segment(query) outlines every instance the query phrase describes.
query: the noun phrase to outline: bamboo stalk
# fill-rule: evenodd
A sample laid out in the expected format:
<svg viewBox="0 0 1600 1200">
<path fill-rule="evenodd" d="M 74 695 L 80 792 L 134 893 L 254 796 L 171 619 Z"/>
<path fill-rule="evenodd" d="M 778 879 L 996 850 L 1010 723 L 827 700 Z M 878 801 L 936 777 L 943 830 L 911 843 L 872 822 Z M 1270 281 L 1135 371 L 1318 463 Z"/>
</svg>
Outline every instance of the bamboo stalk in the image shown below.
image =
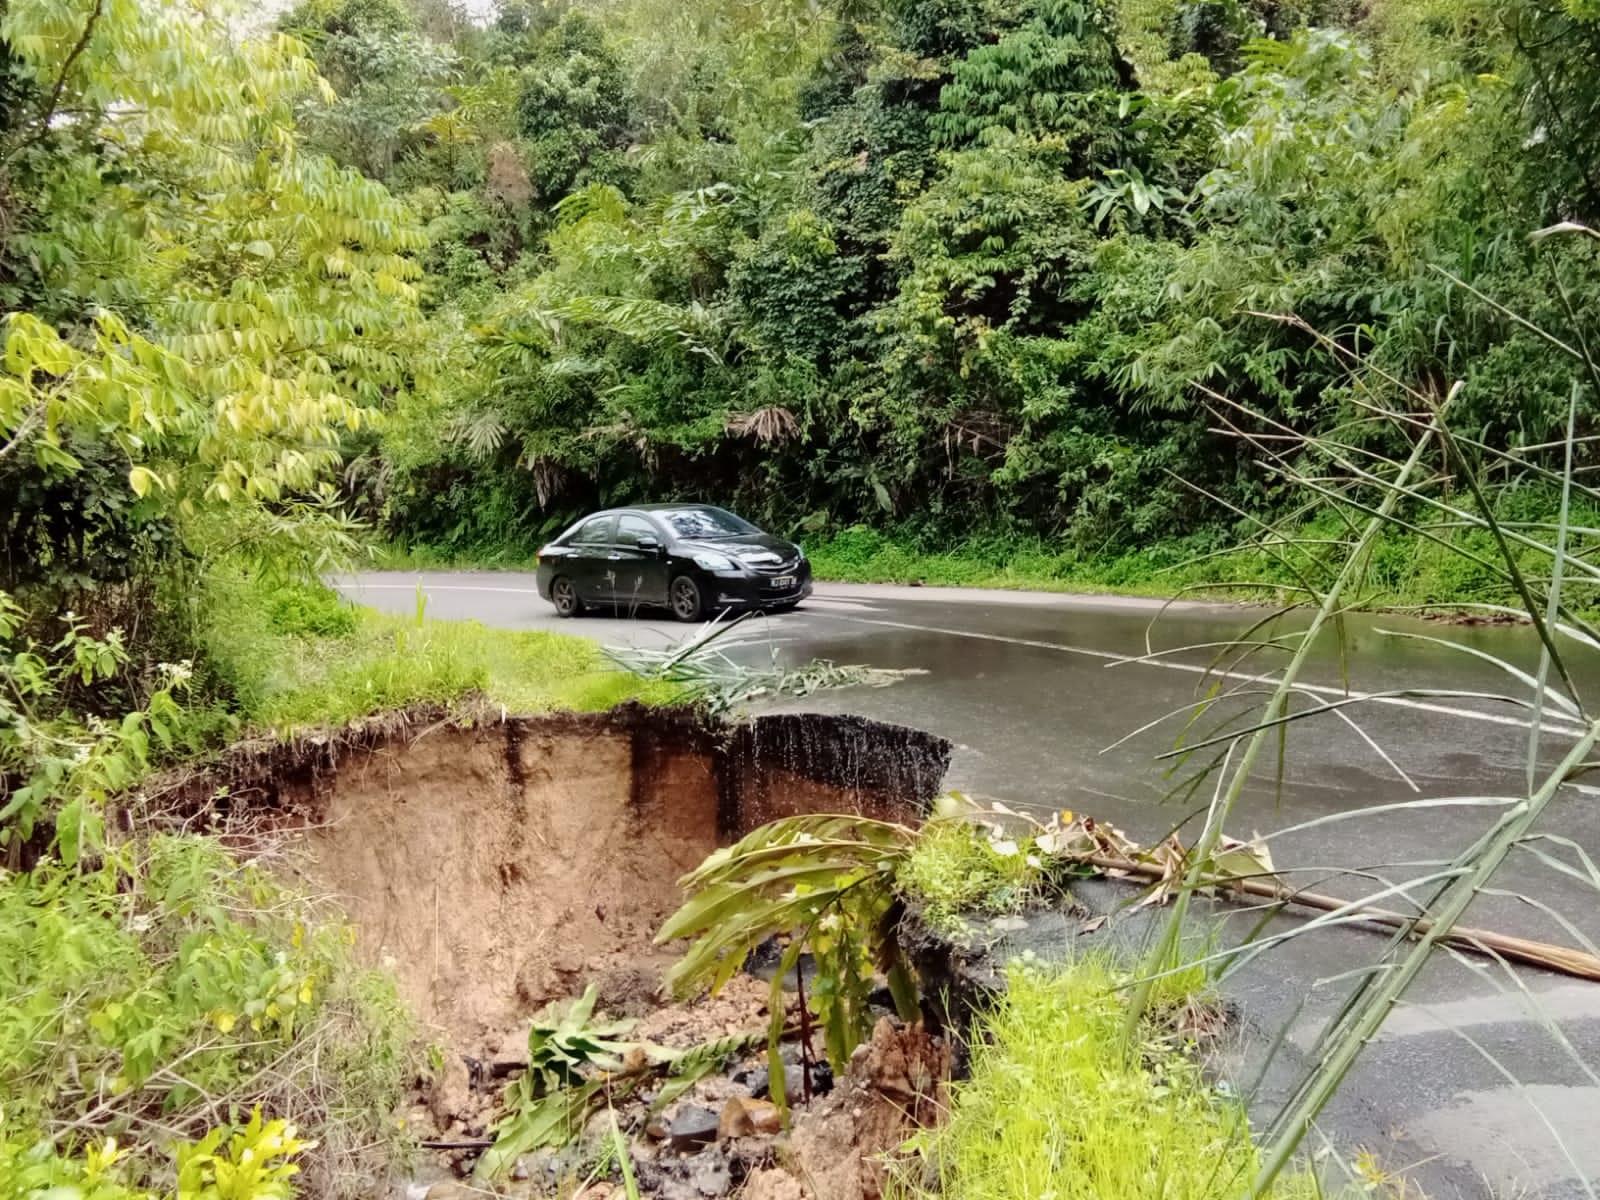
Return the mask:
<svg viewBox="0 0 1600 1200">
<path fill-rule="evenodd" d="M 1489 957 L 1497 957 L 1600 983 L 1600 957 L 1565 946 L 1516 937 L 1489 930 L 1457 926 L 1438 940 L 1454 948 Z M 1236 878 L 1204 884 L 1226 891 L 1249 895 L 1328 912 L 1348 912 L 1369 923 L 1389 929 L 1406 931 L 1409 936 L 1422 937 L 1432 929 L 1435 923 L 1428 917 L 1408 917 L 1386 910 L 1356 905 L 1329 895 L 1290 888 L 1274 878 Z M 1157 864 L 1121 860 L 1104 856 L 1090 856 L 1085 861 L 1107 871 L 1117 871 L 1157 882 L 1167 877 L 1166 870 Z"/>
</svg>

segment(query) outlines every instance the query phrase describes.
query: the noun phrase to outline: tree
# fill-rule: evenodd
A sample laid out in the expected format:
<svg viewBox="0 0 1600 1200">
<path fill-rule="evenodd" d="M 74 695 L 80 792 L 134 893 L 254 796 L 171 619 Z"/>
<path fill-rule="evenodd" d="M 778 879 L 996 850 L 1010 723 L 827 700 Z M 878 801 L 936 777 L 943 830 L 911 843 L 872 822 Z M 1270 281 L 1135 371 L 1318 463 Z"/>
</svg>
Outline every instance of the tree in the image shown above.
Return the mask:
<svg viewBox="0 0 1600 1200">
<path fill-rule="evenodd" d="M 455 53 L 416 29 L 411 15 L 394 0 L 306 0 L 280 21 L 280 27 L 303 41 L 339 98 L 330 102 L 320 99 L 301 110 L 309 144 L 375 179 L 388 180 L 401 150 L 418 140 L 419 126 L 448 106 L 444 88 L 456 70 Z"/>
<path fill-rule="evenodd" d="M 628 140 L 630 115 L 625 77 L 600 25 L 586 14 L 576 11 L 567 14 L 545 38 L 526 72 L 517 110 L 519 133 L 529 145 L 529 167 L 537 194 L 548 206 L 587 183 L 621 184 L 627 177 L 622 154 Z"/>
<path fill-rule="evenodd" d="M 317 489 L 338 456 L 340 431 L 358 428 L 414 375 L 403 353 L 415 315 L 417 269 L 410 257 L 423 243 L 407 211 L 377 186 L 321 157 L 302 155 L 295 136 L 296 107 L 326 88 L 297 41 L 281 36 L 239 43 L 223 25 L 157 4 L 17 0 L 0 20 L 0 33 L 34 102 L 8 132 L 0 156 L 6 194 L 24 193 L 18 243 L 37 277 L 35 285 L 14 284 L 5 321 L 5 372 L 0 377 L 0 480 L 12 553 L 38 541 L 40 484 L 117 457 L 140 523 L 165 519 L 197 534 L 214 515 L 243 507 L 260 509 L 281 533 L 324 506 Z M 59 581 L 82 585 L 81 563 L 58 562 Z M 109 539 L 117 525 L 82 535 Z M 31 305 L 33 286 L 51 302 Z"/>
</svg>

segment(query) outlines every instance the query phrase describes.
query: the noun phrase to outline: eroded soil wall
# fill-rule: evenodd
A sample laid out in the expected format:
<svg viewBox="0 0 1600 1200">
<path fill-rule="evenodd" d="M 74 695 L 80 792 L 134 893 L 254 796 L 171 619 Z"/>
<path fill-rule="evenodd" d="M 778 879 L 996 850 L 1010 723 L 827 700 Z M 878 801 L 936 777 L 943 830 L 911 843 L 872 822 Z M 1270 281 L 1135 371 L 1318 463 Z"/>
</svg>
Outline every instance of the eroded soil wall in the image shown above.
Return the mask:
<svg viewBox="0 0 1600 1200">
<path fill-rule="evenodd" d="M 189 798 L 167 796 L 176 807 L 222 806 L 234 827 L 250 823 L 301 843 L 311 884 L 340 900 L 355 926 L 362 955 L 393 967 L 418 1018 L 459 1044 L 516 1024 L 549 1002 L 599 982 L 605 1006 L 617 1012 L 653 993 L 673 952 L 652 946 L 653 934 L 683 898 L 676 881 L 718 846 L 774 817 L 810 812 L 846 812 L 904 821 L 919 821 L 943 777 L 950 746 L 928 734 L 853 718 L 784 715 L 733 727 L 690 712 L 629 706 L 604 714 L 494 719 L 465 725 L 425 714 L 297 744 L 241 747 L 205 779 L 188 781 Z"/>
</svg>

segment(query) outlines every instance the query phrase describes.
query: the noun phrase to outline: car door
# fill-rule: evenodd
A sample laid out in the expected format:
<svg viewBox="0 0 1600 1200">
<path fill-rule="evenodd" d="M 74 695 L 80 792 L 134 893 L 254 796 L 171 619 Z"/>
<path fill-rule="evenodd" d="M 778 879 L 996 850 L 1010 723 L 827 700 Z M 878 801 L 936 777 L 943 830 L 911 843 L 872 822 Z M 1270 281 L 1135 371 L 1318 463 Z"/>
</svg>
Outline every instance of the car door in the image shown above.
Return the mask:
<svg viewBox="0 0 1600 1200">
<path fill-rule="evenodd" d="M 668 568 L 661 531 L 648 519 L 638 514 L 621 514 L 614 534 L 610 559 L 612 603 L 631 606 L 664 604 L 667 598 Z"/>
<path fill-rule="evenodd" d="M 611 566 L 610 559 L 616 516 L 609 514 L 594 517 L 587 521 L 573 534 L 568 543 L 572 551 L 567 557 L 565 570 L 571 575 L 578 590 L 580 600 L 590 603 L 610 602 L 610 585 L 607 575 Z"/>
</svg>

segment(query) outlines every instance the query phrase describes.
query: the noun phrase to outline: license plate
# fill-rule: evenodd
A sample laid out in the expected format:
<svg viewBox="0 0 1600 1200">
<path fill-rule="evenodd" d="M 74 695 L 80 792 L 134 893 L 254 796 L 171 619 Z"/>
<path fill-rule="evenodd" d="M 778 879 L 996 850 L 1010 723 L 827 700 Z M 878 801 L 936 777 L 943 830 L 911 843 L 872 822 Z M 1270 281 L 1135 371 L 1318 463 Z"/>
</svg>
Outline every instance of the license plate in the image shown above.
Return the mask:
<svg viewBox="0 0 1600 1200">
<path fill-rule="evenodd" d="M 769 586 L 774 589 L 785 589 L 792 588 L 796 582 L 796 577 L 791 575 L 774 577 L 769 580 Z"/>
</svg>

